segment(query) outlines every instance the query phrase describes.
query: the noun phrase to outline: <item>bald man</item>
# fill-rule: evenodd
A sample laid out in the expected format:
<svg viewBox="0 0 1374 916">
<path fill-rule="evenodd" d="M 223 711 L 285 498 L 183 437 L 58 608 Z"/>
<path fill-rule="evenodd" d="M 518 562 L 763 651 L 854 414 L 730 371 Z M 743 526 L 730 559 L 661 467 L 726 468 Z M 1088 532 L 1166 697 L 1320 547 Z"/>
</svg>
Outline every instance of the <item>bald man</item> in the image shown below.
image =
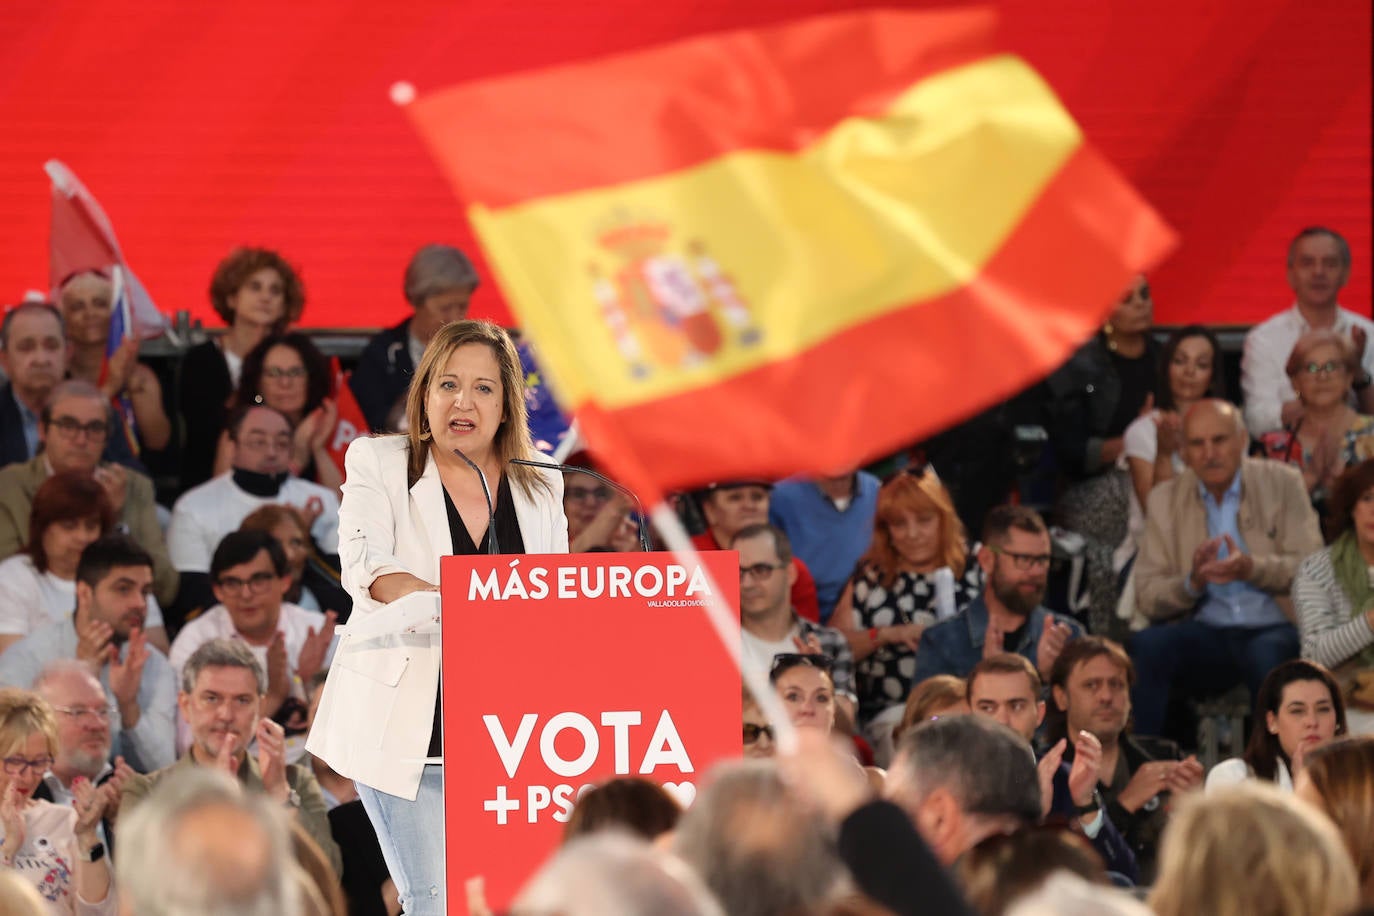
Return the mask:
<svg viewBox="0 0 1374 916">
<path fill-rule="evenodd" d="M 1318 524 L 1299 470 L 1286 464 L 1244 457 L 1248 439 L 1239 409 L 1227 402 L 1208 398 L 1195 404 L 1184 417 L 1183 456 L 1188 470 L 1156 487 L 1148 497 L 1146 534 L 1136 562 L 1138 608 L 1155 623 L 1134 637 L 1130 649 L 1139 675 L 1132 698 L 1137 733 L 1160 735 L 1171 685 L 1190 695 L 1211 695 L 1245 682 L 1254 696 L 1265 675 L 1279 663 L 1297 656 L 1300 644 L 1287 594 L 1299 562 L 1323 546 Z"/>
</svg>

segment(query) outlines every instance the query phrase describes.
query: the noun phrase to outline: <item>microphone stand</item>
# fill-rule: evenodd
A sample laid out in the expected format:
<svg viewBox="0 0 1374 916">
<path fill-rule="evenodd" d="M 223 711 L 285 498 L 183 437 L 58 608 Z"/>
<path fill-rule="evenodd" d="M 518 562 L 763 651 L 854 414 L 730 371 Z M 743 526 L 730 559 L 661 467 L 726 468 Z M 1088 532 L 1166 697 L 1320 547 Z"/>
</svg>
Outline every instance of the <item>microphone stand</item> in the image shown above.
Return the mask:
<svg viewBox="0 0 1374 916">
<path fill-rule="evenodd" d="M 484 473 L 479 466 L 458 449 L 453 447 L 452 452 L 472 469 L 476 472 L 480 480 L 489 513 L 488 542 L 488 554 L 500 554 L 498 539 L 495 527 L 494 502 Z"/>
<path fill-rule="evenodd" d="M 642 552 L 650 552 L 649 540 L 646 519 L 641 502 L 633 491 L 608 477 L 591 469 L 575 465 L 537 461 L 516 458 L 510 460 L 510 463 L 565 472 L 583 473 L 591 476 L 630 498 L 635 505 L 639 540 Z"/>
</svg>

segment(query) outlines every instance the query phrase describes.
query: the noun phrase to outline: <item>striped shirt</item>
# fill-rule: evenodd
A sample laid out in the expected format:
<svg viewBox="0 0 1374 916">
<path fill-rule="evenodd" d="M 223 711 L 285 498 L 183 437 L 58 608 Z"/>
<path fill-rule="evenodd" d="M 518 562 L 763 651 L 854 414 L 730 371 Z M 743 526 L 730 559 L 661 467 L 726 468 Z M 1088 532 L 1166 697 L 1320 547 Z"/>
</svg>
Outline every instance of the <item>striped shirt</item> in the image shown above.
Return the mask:
<svg viewBox="0 0 1374 916">
<path fill-rule="evenodd" d="M 1303 560 L 1298 569 L 1292 587 L 1292 593 L 1301 639 L 1303 657 L 1320 663 L 1329 668 L 1335 668 L 1374 643 L 1374 631 L 1365 615 L 1355 616 L 1350 600 L 1336 577 L 1328 548 L 1312 554 Z"/>
</svg>

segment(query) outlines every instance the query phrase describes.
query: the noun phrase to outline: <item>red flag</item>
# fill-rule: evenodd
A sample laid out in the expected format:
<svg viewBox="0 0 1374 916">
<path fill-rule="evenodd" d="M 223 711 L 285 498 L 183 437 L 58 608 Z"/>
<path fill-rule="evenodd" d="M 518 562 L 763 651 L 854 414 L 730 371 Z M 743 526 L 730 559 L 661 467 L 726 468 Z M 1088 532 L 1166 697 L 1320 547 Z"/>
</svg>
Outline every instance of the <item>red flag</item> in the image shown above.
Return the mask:
<svg viewBox="0 0 1374 916">
<path fill-rule="evenodd" d="M 1160 219 L 1091 147 L 1050 90 L 1027 65 L 994 49 L 995 19 L 985 10 L 847 12 L 766 28 L 706 36 L 655 49 L 436 91 L 406 109 L 467 208 L 504 292 L 590 443 L 627 483 L 640 488 L 679 487 L 730 477 L 833 471 L 858 464 L 949 426 L 1047 374 L 1096 329 L 1132 274 L 1158 263 L 1174 240 Z"/>
<path fill-rule="evenodd" d="M 335 427 L 330 436 L 328 449 L 337 467 L 342 471 L 344 467 L 344 456 L 349 444 L 358 437 L 367 433 L 369 428 L 363 413 L 355 398 L 349 383 L 350 373 L 345 373 L 337 356 L 331 356 L 331 366 L 332 384 L 337 411 L 337 419 Z"/>
</svg>

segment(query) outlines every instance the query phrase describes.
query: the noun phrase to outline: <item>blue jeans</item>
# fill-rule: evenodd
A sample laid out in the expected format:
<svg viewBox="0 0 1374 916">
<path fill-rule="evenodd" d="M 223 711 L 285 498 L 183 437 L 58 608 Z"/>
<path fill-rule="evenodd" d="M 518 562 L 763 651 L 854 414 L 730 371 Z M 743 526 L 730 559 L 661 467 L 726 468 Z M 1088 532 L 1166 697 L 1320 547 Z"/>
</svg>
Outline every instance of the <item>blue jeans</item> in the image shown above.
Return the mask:
<svg viewBox="0 0 1374 916">
<path fill-rule="evenodd" d="M 1244 681 L 1254 699 L 1264 678 L 1275 666 L 1298 656 L 1300 645 L 1297 629 L 1289 623 L 1253 628 L 1217 628 L 1189 619 L 1178 622 L 1152 625 L 1131 638 L 1130 653 L 1136 666 L 1137 680 L 1132 693 L 1135 732 L 1144 735 L 1158 735 L 1162 733 L 1171 686 L 1191 695 L 1220 693 Z"/>
<path fill-rule="evenodd" d="M 425 765 L 416 801 L 412 801 L 382 792 L 361 783 L 356 783 L 359 796 L 374 828 L 391 877 L 396 886 L 405 916 L 444 916 L 446 904 L 443 785 L 443 771 L 440 765 Z"/>
</svg>

